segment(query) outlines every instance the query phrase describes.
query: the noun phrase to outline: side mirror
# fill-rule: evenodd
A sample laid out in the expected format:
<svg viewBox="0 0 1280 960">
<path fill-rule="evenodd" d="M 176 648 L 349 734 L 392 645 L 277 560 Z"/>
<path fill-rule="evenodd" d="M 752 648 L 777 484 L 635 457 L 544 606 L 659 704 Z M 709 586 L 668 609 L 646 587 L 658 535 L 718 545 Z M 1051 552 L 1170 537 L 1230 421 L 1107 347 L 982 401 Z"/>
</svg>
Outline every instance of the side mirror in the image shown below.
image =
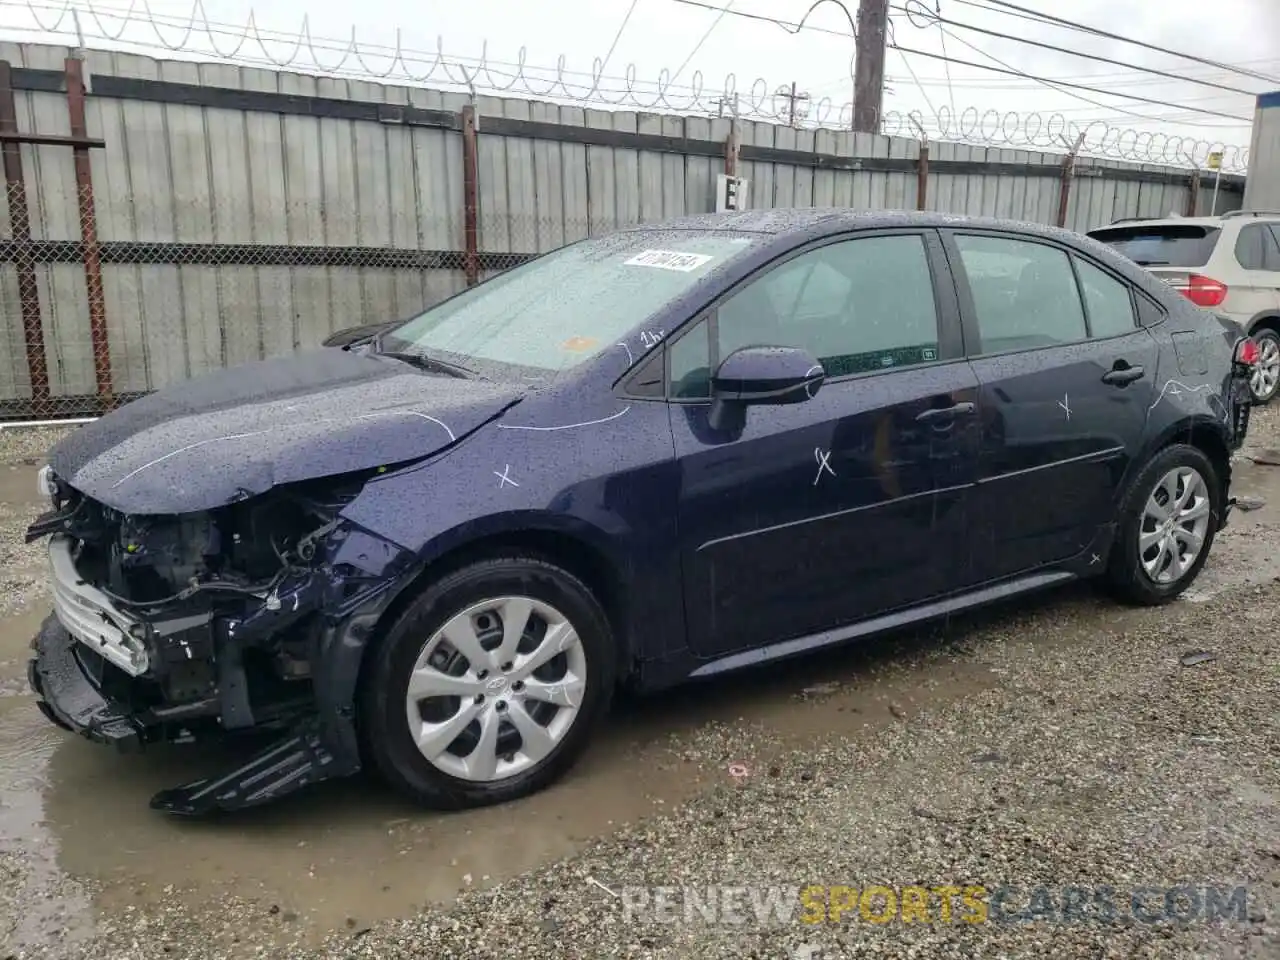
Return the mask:
<svg viewBox="0 0 1280 960">
<path fill-rule="evenodd" d="M 822 365 L 810 354 L 801 348 L 770 346 L 749 346 L 737 350 L 724 359 L 711 379 L 711 394 L 713 399 L 749 404 L 787 404 L 806 401 L 816 395 L 826 378 Z"/>
<path fill-rule="evenodd" d="M 708 423 L 713 429 L 734 432 L 740 431 L 745 423 L 745 410 L 748 405 L 777 405 L 804 402 L 816 395 L 825 380 L 825 372 L 821 364 L 805 350 L 792 347 L 766 346 L 748 346 L 733 352 L 723 360 L 711 379 L 711 407 L 708 413 Z"/>
</svg>

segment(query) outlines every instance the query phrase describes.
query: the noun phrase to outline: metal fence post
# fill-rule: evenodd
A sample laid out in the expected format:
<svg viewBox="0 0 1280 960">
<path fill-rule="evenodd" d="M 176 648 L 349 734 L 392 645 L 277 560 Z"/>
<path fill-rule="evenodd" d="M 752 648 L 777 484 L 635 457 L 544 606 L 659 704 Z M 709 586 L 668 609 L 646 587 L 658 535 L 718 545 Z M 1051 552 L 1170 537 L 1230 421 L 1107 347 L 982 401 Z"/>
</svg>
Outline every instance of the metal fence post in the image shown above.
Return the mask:
<svg viewBox="0 0 1280 960">
<path fill-rule="evenodd" d="M 929 143 L 927 131 L 916 117 L 909 114 L 908 119 L 915 128 L 920 138 L 917 165 L 917 210 L 922 211 L 927 209 L 928 180 L 929 170 Z"/>
<path fill-rule="evenodd" d="M 730 131 L 725 143 L 725 156 L 724 173 L 730 177 L 737 177 L 741 142 L 739 127 L 737 93 L 733 95 L 732 112 L 730 119 Z"/>
<path fill-rule="evenodd" d="M 8 61 L 0 61 L 0 138 L 7 192 L 11 232 L 33 408 L 50 401 L 50 387 L 36 276 L 25 181 L 24 177 L 11 65 Z"/>
<path fill-rule="evenodd" d="M 462 108 L 464 218 L 464 267 L 467 285 L 472 286 L 479 282 L 478 218 L 478 155 L 476 106 L 474 100 Z"/>
<path fill-rule="evenodd" d="M 87 145 L 73 146 L 74 167 L 77 184 L 83 260 L 97 391 L 107 410 L 112 406 L 113 389 L 108 330 L 105 313 L 105 305 L 89 149 Z M 71 133 L 73 137 L 88 140 L 85 106 L 85 89 L 82 60 L 71 56 L 65 60 L 67 98 Z"/>
<path fill-rule="evenodd" d="M 1058 227 L 1066 228 L 1072 181 L 1074 177 L 1076 157 L 1084 142 L 1084 134 L 1082 133 L 1064 158 L 1062 166 L 1061 181 L 1058 213 L 1056 223 Z"/>
<path fill-rule="evenodd" d="M 1198 207 L 1201 182 L 1201 176 L 1199 168 L 1194 168 L 1189 179 L 1189 189 L 1187 206 L 1185 215 L 1191 217 L 1197 216 Z"/>
<path fill-rule="evenodd" d="M 930 149 L 928 139 L 924 138 L 920 144 L 917 166 L 917 210 L 922 211 L 927 210 Z"/>
</svg>

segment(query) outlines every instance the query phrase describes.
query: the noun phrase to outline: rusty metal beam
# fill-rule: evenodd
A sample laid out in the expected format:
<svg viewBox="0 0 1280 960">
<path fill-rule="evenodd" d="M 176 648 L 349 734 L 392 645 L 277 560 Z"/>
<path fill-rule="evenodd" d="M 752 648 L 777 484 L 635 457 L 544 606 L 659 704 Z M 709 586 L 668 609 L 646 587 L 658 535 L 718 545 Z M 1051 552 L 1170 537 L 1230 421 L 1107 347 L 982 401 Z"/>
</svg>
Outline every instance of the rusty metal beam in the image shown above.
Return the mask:
<svg viewBox="0 0 1280 960">
<path fill-rule="evenodd" d="M 464 217 L 464 267 L 467 286 L 479 283 L 478 218 L 478 154 L 476 109 L 474 103 L 468 103 L 462 110 Z"/>
<path fill-rule="evenodd" d="M 0 143 L 7 143 L 11 142 L 22 144 L 82 147 L 91 148 L 105 148 L 105 141 L 95 138 L 85 138 L 55 134 L 23 133 L 0 131 Z"/>
<path fill-rule="evenodd" d="M 49 402 L 50 388 L 35 268 L 31 254 L 31 229 L 20 147 L 18 142 L 9 138 L 0 147 L 6 183 L 11 233 L 14 246 L 18 288 L 33 406 Z M 12 80 L 12 68 L 9 62 L 0 60 L 0 132 L 13 135 L 18 133 L 16 102 Z"/>
<path fill-rule="evenodd" d="M 77 184 L 83 258 L 96 383 L 99 397 L 111 398 L 113 390 L 108 331 L 105 314 L 105 305 L 89 149 L 87 142 L 74 146 L 74 167 Z M 74 57 L 65 60 L 67 100 L 72 138 L 88 141 L 82 61 Z"/>
<path fill-rule="evenodd" d="M 929 173 L 929 143 L 925 140 L 920 146 L 917 173 L 917 209 L 923 211 L 927 209 L 927 204 Z"/>
</svg>

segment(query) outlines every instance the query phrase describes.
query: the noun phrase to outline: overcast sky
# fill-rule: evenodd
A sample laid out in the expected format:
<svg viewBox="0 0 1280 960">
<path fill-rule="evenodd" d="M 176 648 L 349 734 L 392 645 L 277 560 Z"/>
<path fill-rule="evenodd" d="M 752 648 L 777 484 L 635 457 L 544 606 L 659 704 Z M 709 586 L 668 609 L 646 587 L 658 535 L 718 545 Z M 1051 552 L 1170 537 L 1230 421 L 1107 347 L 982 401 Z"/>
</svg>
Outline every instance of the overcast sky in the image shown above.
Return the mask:
<svg viewBox="0 0 1280 960">
<path fill-rule="evenodd" d="M 705 91 L 722 91 L 730 74 L 744 99 L 759 77 L 771 91 L 792 81 L 815 102 L 828 97 L 837 107 L 852 99 L 850 20 L 835 2 L 824 0 L 794 36 L 773 24 L 737 15 L 750 14 L 798 22 L 813 0 L 733 0 L 729 14 L 715 12 L 731 0 L 698 0 L 704 7 L 676 0 L 618 0 L 364 0 L 357 4 L 309 0 L 202 0 L 222 50 L 233 48 L 232 24 L 241 31 L 252 12 L 259 29 L 296 37 L 306 15 L 317 50 L 297 50 L 296 68 L 338 64 L 353 26 L 363 46 L 394 45 L 399 27 L 403 48 L 420 51 L 409 70 L 424 72 L 423 54 L 434 52 L 439 36 L 447 59 L 473 63 L 485 50 L 492 67 L 478 85 L 485 90 L 511 81 L 512 64 L 523 55 L 535 89 L 552 76 L 561 57 L 571 80 L 586 87 L 594 58 L 604 57 L 617 37 L 601 86 L 618 98 L 630 65 L 634 65 L 638 101 L 649 102 L 664 67 L 683 89 L 700 73 Z M 942 61 L 888 51 L 886 110 L 920 111 L 932 129 L 941 108 L 1057 113 L 1078 124 L 1098 119 L 1116 125 L 1247 146 L 1254 93 L 1280 88 L 1280 0 L 1071 0 L 1014 0 L 1021 5 L 1152 43 L 1261 72 L 1278 80 L 1257 79 L 999 12 L 982 0 L 924 0 L 944 18 L 1249 91 L 1243 94 L 1144 74 L 950 26 L 945 38 L 937 24 L 914 25 L 902 8 L 909 0 L 891 0 L 894 39 L 901 45 L 993 65 L 996 58 L 1025 73 L 1120 91 L 1160 101 L 1155 106 L 1077 90 L 1093 104 L 1031 81 L 953 65 L 949 72 Z M 165 57 L 151 29 L 120 19 L 130 0 L 0 0 L 0 33 L 34 40 L 32 12 L 51 25 L 66 2 L 117 17 L 80 15 L 88 46 L 124 46 L 100 35 L 119 32 L 132 50 Z M 191 0 L 149 0 L 152 12 L 175 23 L 191 16 Z M 349 57 L 341 71 L 349 75 L 391 70 L 390 60 L 368 50 L 363 67 Z M 209 36 L 196 30 L 185 45 L 191 51 L 209 50 Z M 262 50 L 250 42 L 239 48 L 238 59 L 261 58 Z M 269 45 L 272 57 L 295 57 L 293 44 Z M 170 27 L 162 32 L 171 43 L 179 43 L 185 31 Z M 688 101 L 688 89 L 668 94 L 675 107 Z M 1242 120 L 1193 113 L 1189 108 L 1230 114 Z M 71 17 L 62 17 L 62 30 L 71 31 Z M 404 81 L 399 66 L 388 79 Z"/>
</svg>

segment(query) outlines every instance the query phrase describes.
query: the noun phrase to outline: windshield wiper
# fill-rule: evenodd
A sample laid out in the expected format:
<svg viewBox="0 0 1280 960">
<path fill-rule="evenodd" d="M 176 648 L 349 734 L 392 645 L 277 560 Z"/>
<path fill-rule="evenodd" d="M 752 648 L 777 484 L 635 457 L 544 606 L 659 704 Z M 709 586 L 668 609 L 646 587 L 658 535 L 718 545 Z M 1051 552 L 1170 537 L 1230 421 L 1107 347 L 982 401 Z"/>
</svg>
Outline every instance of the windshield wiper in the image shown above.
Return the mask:
<svg viewBox="0 0 1280 960">
<path fill-rule="evenodd" d="M 1152 260 L 1143 259 L 1134 261 L 1141 266 L 1164 265 L 1170 265 L 1168 260 Z"/>
<path fill-rule="evenodd" d="M 394 351 L 375 351 L 375 355 L 391 358 L 411 365 L 428 372 L 436 372 L 463 379 L 472 379 L 478 376 L 474 370 L 424 354 L 418 353 Z"/>
</svg>

